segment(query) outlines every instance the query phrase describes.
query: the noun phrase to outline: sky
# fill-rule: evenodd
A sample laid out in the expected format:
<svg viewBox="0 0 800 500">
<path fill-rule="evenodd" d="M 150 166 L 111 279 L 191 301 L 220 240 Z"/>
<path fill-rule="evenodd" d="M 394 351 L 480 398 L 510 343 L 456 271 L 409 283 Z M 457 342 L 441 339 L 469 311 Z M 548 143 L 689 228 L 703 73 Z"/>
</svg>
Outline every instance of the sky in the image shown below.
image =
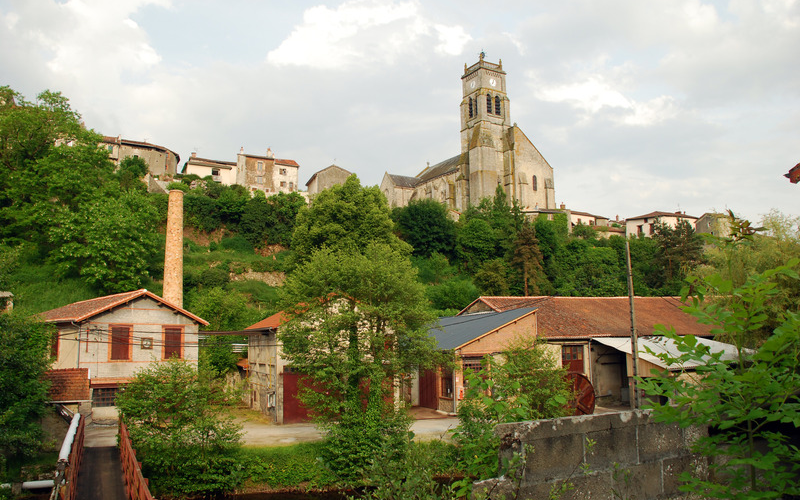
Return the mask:
<svg viewBox="0 0 800 500">
<path fill-rule="evenodd" d="M 788 215 L 800 215 L 800 187 L 782 176 L 800 160 L 800 0 L 603 0 L 418 1 L 414 0 L 285 1 L 259 0 L 0 0 L 0 82 L 32 100 L 45 89 L 63 92 L 91 129 L 103 134 L 158 144 L 179 153 L 182 165 L 193 151 L 203 158 L 234 161 L 241 146 L 248 154 L 265 154 L 270 147 L 276 157 L 298 161 L 302 185 L 317 171 L 334 164 L 357 174 L 363 185 L 379 185 L 385 172 L 413 177 L 426 167 L 460 153 L 461 75 L 484 51 L 489 62 L 503 61 L 512 117 L 554 169 L 556 202 L 572 209 L 613 218 L 679 210 L 695 216 L 728 209 L 755 222 L 774 208 Z"/>
</svg>

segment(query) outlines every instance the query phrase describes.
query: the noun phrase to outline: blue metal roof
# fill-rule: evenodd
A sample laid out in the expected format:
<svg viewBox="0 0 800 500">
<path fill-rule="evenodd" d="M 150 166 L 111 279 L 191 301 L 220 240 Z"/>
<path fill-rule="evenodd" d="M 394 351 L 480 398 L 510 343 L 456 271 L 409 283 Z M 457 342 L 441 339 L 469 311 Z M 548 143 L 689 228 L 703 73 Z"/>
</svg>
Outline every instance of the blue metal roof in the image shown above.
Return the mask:
<svg viewBox="0 0 800 500">
<path fill-rule="evenodd" d="M 457 316 L 439 318 L 438 324 L 429 328 L 429 335 L 436 339 L 439 349 L 456 349 L 473 340 L 506 324 L 514 321 L 528 314 L 537 309 L 536 307 L 529 307 L 500 312 L 494 312 L 476 313 Z"/>
</svg>

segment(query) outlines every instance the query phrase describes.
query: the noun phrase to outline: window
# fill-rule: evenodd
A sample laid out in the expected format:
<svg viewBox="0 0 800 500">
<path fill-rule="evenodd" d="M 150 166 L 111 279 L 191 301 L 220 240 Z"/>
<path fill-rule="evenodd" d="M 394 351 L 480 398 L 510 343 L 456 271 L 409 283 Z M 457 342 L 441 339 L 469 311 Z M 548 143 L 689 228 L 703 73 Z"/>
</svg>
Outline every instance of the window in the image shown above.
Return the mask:
<svg viewBox="0 0 800 500">
<path fill-rule="evenodd" d="M 580 346 L 572 345 L 574 346 L 562 346 L 562 362 L 566 362 L 574 360 L 582 360 L 583 348 Z"/>
<path fill-rule="evenodd" d="M 182 358 L 182 338 L 183 328 L 178 326 L 179 327 L 164 327 L 164 340 L 163 359 L 169 359 L 174 357 L 179 359 Z"/>
<path fill-rule="evenodd" d="M 110 360 L 130 360 L 131 344 L 131 326 L 123 325 L 115 325 L 110 327 L 111 332 L 110 339 L 111 343 L 110 350 Z"/>
<path fill-rule="evenodd" d="M 469 118 L 473 118 L 474 111 L 473 110 L 473 100 L 470 96 L 469 101 L 468 108 L 468 112 Z"/>
<path fill-rule="evenodd" d="M 259 184 L 263 184 L 264 182 L 264 177 L 262 176 L 257 176 L 256 179 L 256 183 Z"/>
<path fill-rule="evenodd" d="M 119 387 L 97 387 L 92 390 L 92 407 L 110 407 L 115 405 L 115 398 L 119 391 Z"/>
<path fill-rule="evenodd" d="M 52 358 L 57 359 L 59 352 L 59 332 L 55 331 L 52 335 L 51 344 L 51 353 L 50 353 Z"/>
<path fill-rule="evenodd" d="M 501 115 L 501 100 L 499 96 L 495 96 L 495 114 L 499 116 Z"/>
<path fill-rule="evenodd" d="M 486 96 L 487 102 L 486 100 L 487 109 L 487 113 L 491 114 L 492 112 L 492 98 L 490 94 L 487 94 Z"/>
<path fill-rule="evenodd" d="M 538 189 L 538 180 L 536 175 L 533 175 L 532 180 L 532 187 L 533 191 L 537 191 Z"/>
<path fill-rule="evenodd" d="M 453 375 L 452 371 L 446 371 L 442 373 L 441 381 L 442 379 L 441 390 L 441 397 L 453 397 Z"/>
<path fill-rule="evenodd" d="M 641 235 L 642 233 L 643 235 L 643 225 L 637 225 L 637 234 Z"/>
<path fill-rule="evenodd" d="M 107 149 L 109 153 L 113 153 L 113 145 L 109 145 L 108 144 Z"/>
<path fill-rule="evenodd" d="M 264 165 L 263 161 L 258 161 L 257 164 L 257 169 L 258 173 L 263 173 L 264 169 Z"/>
<path fill-rule="evenodd" d="M 286 181 L 281 181 L 280 183 L 280 187 L 284 188 L 285 186 L 286 188 Z"/>
<path fill-rule="evenodd" d="M 289 189 L 290 191 L 294 189 L 294 184 L 293 182 L 289 182 Z"/>
<path fill-rule="evenodd" d="M 482 367 L 482 358 L 478 357 L 471 357 L 469 358 L 463 358 L 462 363 L 463 371 L 472 370 L 470 371 L 476 372 L 480 371 Z"/>
<path fill-rule="evenodd" d="M 279 171 L 280 175 L 287 175 L 287 169 L 285 168 L 280 168 Z"/>
<path fill-rule="evenodd" d="M 219 176 L 220 174 L 220 169 L 218 168 L 212 168 L 212 176 Z"/>
</svg>

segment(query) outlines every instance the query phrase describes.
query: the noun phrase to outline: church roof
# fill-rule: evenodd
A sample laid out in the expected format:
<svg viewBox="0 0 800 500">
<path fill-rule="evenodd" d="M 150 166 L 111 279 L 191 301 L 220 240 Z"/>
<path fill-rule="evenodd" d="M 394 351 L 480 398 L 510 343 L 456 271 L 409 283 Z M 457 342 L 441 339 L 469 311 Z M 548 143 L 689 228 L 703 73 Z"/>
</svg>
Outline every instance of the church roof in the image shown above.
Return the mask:
<svg viewBox="0 0 800 500">
<path fill-rule="evenodd" d="M 456 171 L 461 163 L 461 154 L 460 154 L 443 161 L 431 167 L 428 167 L 415 177 L 420 181 L 424 182 L 440 176 Z"/>
<path fill-rule="evenodd" d="M 392 174 L 388 174 L 389 176 L 397 187 L 406 188 L 414 188 L 420 180 L 416 177 L 411 177 L 399 175 Z"/>
<path fill-rule="evenodd" d="M 332 170 L 338 170 L 345 173 L 349 175 L 352 173 L 346 170 L 337 165 L 333 164 L 313 174 L 306 184 L 308 187 L 318 175 Z"/>
</svg>

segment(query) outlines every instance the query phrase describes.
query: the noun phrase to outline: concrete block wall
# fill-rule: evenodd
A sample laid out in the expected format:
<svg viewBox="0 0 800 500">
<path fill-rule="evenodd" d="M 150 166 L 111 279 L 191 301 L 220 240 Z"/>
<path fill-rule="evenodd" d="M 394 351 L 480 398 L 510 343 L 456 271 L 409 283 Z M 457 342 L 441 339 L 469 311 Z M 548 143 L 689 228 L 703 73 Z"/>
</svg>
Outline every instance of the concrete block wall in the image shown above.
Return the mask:
<svg viewBox="0 0 800 500">
<path fill-rule="evenodd" d="M 575 487 L 561 496 L 562 500 L 614 499 L 621 498 L 636 500 L 692 498 L 679 491 L 679 475 L 685 471 L 707 475 L 707 460 L 688 451 L 692 441 L 708 432 L 706 428 L 686 428 L 654 422 L 649 411 L 630 411 L 497 425 L 494 433 L 501 439 L 500 464 L 519 453 L 524 463 L 521 473 L 477 483 L 475 491 L 490 491 L 490 498 L 548 498 L 550 490 L 568 480 Z M 587 447 L 587 438 L 596 443 L 591 447 Z M 580 467 L 581 462 L 587 464 L 585 471 Z"/>
</svg>

